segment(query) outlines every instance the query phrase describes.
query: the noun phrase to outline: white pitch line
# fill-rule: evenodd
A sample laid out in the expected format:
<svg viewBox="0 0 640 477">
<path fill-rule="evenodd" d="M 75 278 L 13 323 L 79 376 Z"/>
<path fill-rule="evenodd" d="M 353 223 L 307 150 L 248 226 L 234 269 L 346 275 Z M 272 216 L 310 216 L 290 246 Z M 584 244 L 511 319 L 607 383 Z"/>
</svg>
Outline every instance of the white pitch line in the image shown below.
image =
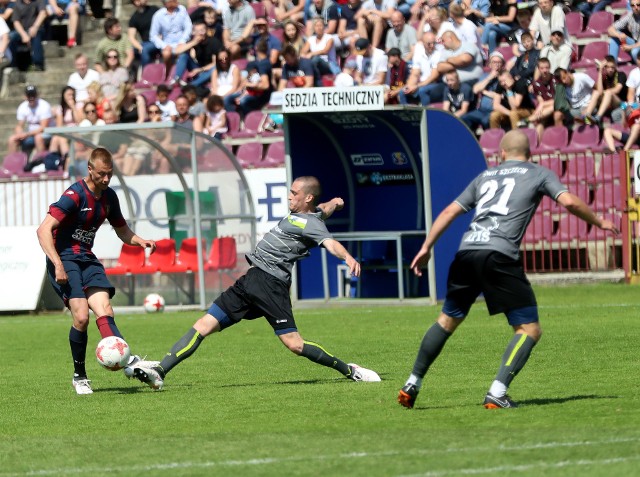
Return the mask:
<svg viewBox="0 0 640 477">
<path fill-rule="evenodd" d="M 553 469 L 569 467 L 588 466 L 603 466 L 640 460 L 640 454 L 635 456 L 611 458 L 596 460 L 583 459 L 579 460 L 568 460 L 556 462 L 543 462 L 534 464 L 512 465 L 507 465 L 494 467 L 476 468 L 467 468 L 454 470 L 430 471 L 424 473 L 404 475 L 397 477 L 444 477 L 458 475 L 464 475 L 501 474 L 509 472 L 524 472 L 536 469 Z"/>
<path fill-rule="evenodd" d="M 94 474 L 105 475 L 113 472 L 130 473 L 147 473 L 179 469 L 200 469 L 218 467 L 246 467 L 288 463 L 293 462 L 318 461 L 361 458 L 374 458 L 405 455 L 424 455 L 442 453 L 469 453 L 495 451 L 516 451 L 551 448 L 612 445 L 628 442 L 639 442 L 640 438 L 615 438 L 598 441 L 586 441 L 535 443 L 518 446 L 495 446 L 460 448 L 428 449 L 413 449 L 397 451 L 369 452 L 355 452 L 333 455 L 320 455 L 277 458 L 259 458 L 255 459 L 191 462 L 172 462 L 143 465 L 45 469 L 6 473 L 0 471 L 0 477 L 37 477 L 55 475 L 63 475 Z M 478 468 L 436 471 L 413 475 L 410 477 L 445 477 L 449 475 L 468 475 L 492 473 L 500 470 L 523 471 L 545 466 L 553 468 L 571 465 L 607 465 L 611 463 L 639 460 L 640 456 L 633 456 L 594 461 L 581 460 L 566 464 L 570 461 L 490 468 Z"/>
</svg>

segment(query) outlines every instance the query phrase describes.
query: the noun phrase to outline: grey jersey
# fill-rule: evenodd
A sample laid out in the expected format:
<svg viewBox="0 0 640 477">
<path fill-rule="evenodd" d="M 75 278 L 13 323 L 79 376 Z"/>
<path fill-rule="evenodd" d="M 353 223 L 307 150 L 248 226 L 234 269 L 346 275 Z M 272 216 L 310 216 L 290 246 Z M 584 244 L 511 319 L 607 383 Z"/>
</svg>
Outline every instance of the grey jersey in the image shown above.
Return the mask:
<svg viewBox="0 0 640 477">
<path fill-rule="evenodd" d="M 293 266 L 296 261 L 309 256 L 309 249 L 318 246 L 328 239 L 332 239 L 332 235 L 328 231 L 322 217 L 322 212 L 318 210 L 317 212 L 308 214 L 292 213 L 282 219 L 274 228 L 269 231 L 257 245 L 253 253 L 248 254 L 247 258 L 250 263 L 277 278 L 289 283 Z"/>
<path fill-rule="evenodd" d="M 482 173 L 476 177 L 455 201 L 467 212 L 475 207 L 475 216 L 469 228 L 463 236 L 459 250 L 487 249 L 497 251 L 515 259 L 519 258 L 519 246 L 528 225 L 539 203 L 545 194 L 555 200 L 559 195 L 568 190 L 559 180 L 556 174 L 550 170 L 532 163 L 515 160 L 509 160 Z"/>
</svg>

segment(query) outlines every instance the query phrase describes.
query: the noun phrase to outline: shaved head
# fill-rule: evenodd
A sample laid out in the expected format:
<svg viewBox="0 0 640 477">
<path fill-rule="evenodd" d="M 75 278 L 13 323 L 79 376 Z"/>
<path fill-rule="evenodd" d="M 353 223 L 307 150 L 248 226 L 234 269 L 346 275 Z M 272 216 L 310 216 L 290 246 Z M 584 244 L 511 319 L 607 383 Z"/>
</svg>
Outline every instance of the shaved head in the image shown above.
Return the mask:
<svg viewBox="0 0 640 477">
<path fill-rule="evenodd" d="M 299 182 L 302 183 L 302 187 L 305 194 L 313 196 L 313 201 L 314 205 L 317 205 L 319 198 L 321 194 L 321 186 L 319 181 L 316 177 L 312 176 L 302 176 L 295 179 L 295 182 Z"/>
<path fill-rule="evenodd" d="M 530 146 L 528 136 L 519 130 L 512 130 L 507 132 L 500 143 L 500 150 L 502 151 L 503 159 L 515 159 L 522 158 L 526 161 L 530 156 Z"/>
</svg>

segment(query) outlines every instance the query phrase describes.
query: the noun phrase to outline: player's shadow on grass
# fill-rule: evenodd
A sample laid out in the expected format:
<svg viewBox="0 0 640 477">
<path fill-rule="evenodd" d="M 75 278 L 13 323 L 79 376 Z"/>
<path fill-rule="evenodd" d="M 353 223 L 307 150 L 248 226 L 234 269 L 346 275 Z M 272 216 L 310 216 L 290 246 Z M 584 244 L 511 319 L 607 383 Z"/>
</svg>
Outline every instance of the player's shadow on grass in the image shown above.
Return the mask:
<svg viewBox="0 0 640 477">
<path fill-rule="evenodd" d="M 567 402 L 583 400 L 604 399 L 616 399 L 620 396 L 594 395 L 573 395 L 575 396 L 570 396 L 554 398 L 542 398 L 519 400 L 516 402 L 520 405 L 525 406 L 537 406 L 555 404 L 561 404 Z"/>
<path fill-rule="evenodd" d="M 110 388 L 102 388 L 94 389 L 94 393 L 104 393 L 125 394 L 133 394 L 141 392 L 147 390 L 142 387 L 112 387 Z"/>
</svg>

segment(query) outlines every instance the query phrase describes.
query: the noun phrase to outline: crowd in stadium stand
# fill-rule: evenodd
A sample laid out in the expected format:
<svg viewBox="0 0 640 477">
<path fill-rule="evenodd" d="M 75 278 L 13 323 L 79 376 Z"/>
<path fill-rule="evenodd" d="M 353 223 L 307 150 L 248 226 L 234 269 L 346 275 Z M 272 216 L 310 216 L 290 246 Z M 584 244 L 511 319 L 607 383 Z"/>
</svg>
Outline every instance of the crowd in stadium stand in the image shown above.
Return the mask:
<svg viewBox="0 0 640 477">
<path fill-rule="evenodd" d="M 105 37 L 98 43 L 93 59 L 79 54 L 58 106 L 42 105 L 35 89 L 26 91 L 27 100 L 18 109 L 18 128 L 9 141 L 10 152 L 25 146 L 65 156 L 69 146 L 59 139 L 48 144 L 41 137 L 45 118 L 57 125 L 96 124 L 108 115 L 118 122 L 136 122 L 173 120 L 220 139 L 228 132 L 227 113 L 238 113 L 241 118 L 277 102 L 278 92 L 286 88 L 332 87 L 386 86 L 386 104 L 415 104 L 443 108 L 456 115 L 478 134 L 490 128 L 535 128 L 539 139 L 546 126 L 594 125 L 600 128 L 606 150 L 629 149 L 640 141 L 640 88 L 640 69 L 635 65 L 640 46 L 640 0 L 582 0 L 522 2 L 514 0 L 264 0 L 251 3 L 244 0 L 163 0 L 162 5 L 146 0 L 131 0 L 136 9 L 130 19 L 107 18 L 104 22 Z M 30 44 L 33 68 L 44 69 L 44 59 L 36 45 L 43 37 L 47 16 L 71 17 L 86 13 L 84 3 L 71 0 L 0 0 L 0 58 L 13 61 L 25 44 Z M 67 47 L 75 47 L 75 34 L 71 28 Z M 125 33 L 121 22 L 129 25 Z"/>
</svg>

